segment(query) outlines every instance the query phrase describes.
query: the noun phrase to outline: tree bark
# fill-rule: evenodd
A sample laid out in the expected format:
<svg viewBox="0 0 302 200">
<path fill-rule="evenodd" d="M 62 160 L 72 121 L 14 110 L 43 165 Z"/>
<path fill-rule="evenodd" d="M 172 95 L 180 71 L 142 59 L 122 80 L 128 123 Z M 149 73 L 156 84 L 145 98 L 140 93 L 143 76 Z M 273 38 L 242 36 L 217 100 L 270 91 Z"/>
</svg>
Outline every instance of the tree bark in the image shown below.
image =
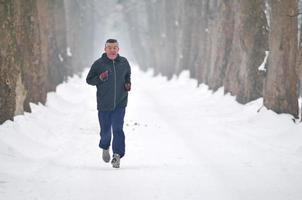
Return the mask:
<svg viewBox="0 0 302 200">
<path fill-rule="evenodd" d="M 18 58 L 18 50 L 16 38 L 16 29 L 17 25 L 16 20 L 17 6 L 15 1 L 7 0 L 0 3 L 0 30 L 0 68 L 0 124 L 4 122 L 5 120 L 13 118 L 16 108 L 16 87 L 18 78 L 20 75 L 20 61 Z"/>
<path fill-rule="evenodd" d="M 236 100 L 241 103 L 246 103 L 262 96 L 263 92 L 263 86 L 264 78 L 258 69 L 265 57 L 265 51 L 268 50 L 268 35 L 266 19 L 264 11 L 264 2 L 261 0 L 240 0 L 239 2 L 233 3 L 233 7 L 235 15 L 234 22 L 234 32 L 230 58 L 227 66 L 225 79 L 224 80 L 225 92 L 229 92 L 236 96 Z"/>
<path fill-rule="evenodd" d="M 207 14 L 208 22 L 208 27 L 206 31 L 208 38 L 207 56 L 203 58 L 206 59 L 200 62 L 205 62 L 204 67 L 207 67 L 206 72 L 203 76 L 204 83 L 208 84 L 209 88 L 215 91 L 219 88 L 223 86 L 223 82 L 225 75 L 226 67 L 229 61 L 230 54 L 233 40 L 234 26 L 234 11 L 232 7 L 232 1 L 226 0 L 228 1 L 211 1 L 209 7 L 208 16 Z"/>
<path fill-rule="evenodd" d="M 269 64 L 267 72 L 265 89 L 264 94 L 264 105 L 269 109 L 271 109 L 278 113 L 287 113 L 292 114 L 296 119 L 298 116 L 298 105 L 297 84 L 296 63 L 297 43 L 298 45 L 297 36 L 297 18 L 288 16 L 297 12 L 297 0 L 288 0 L 274 1 L 270 1 L 271 7 L 271 26 L 270 24 L 271 32 L 269 38 L 270 52 L 269 59 Z"/>
</svg>

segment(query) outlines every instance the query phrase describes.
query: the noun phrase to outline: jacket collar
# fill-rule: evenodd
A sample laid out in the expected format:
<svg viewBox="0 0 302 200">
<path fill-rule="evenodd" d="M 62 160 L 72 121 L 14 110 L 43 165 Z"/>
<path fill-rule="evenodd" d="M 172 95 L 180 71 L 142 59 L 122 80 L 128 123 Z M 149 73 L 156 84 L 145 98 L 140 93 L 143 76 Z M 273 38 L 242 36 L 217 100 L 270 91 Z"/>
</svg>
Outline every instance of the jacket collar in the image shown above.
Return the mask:
<svg viewBox="0 0 302 200">
<path fill-rule="evenodd" d="M 105 61 L 109 63 L 110 62 L 112 62 L 112 60 L 108 58 L 106 53 L 103 53 L 101 58 L 105 60 Z M 118 62 L 119 60 L 120 62 L 120 55 L 118 54 L 116 58 L 113 60 Z"/>
</svg>

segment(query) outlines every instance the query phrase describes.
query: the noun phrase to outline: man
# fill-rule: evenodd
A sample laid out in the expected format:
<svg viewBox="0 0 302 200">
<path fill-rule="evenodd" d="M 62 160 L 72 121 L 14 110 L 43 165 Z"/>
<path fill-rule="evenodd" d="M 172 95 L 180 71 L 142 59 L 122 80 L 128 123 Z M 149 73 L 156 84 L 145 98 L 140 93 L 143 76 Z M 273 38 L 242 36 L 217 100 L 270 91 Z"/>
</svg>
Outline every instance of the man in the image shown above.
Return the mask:
<svg viewBox="0 0 302 200">
<path fill-rule="evenodd" d="M 102 158 L 107 164 L 110 160 L 109 148 L 111 143 L 111 127 L 113 134 L 112 144 L 113 158 L 111 163 L 114 168 L 120 168 L 120 160 L 125 154 L 125 137 L 123 129 L 124 117 L 128 99 L 128 92 L 131 88 L 131 82 L 130 78 L 131 72 L 130 66 L 126 58 L 123 57 L 118 54 L 119 50 L 119 45 L 117 39 L 108 39 L 106 42 L 103 55 L 97 60 L 93 64 L 87 76 L 86 81 L 88 84 L 96 86 L 97 90 L 97 105 L 99 122 L 101 130 L 100 133 L 100 141 L 99 146 L 103 151 Z"/>
</svg>

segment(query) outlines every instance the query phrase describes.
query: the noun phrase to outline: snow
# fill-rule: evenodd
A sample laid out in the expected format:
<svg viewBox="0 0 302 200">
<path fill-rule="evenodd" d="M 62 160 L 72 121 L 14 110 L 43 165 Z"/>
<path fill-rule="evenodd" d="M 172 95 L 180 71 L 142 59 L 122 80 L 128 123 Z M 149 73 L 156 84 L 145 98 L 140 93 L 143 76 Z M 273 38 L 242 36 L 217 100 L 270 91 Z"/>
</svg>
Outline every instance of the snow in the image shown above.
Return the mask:
<svg viewBox="0 0 302 200">
<path fill-rule="evenodd" d="M 72 48 L 68 47 L 66 49 L 67 56 L 72 57 L 72 54 L 71 49 Z"/>
<path fill-rule="evenodd" d="M 58 57 L 61 62 L 65 61 L 64 60 L 61 54 L 58 54 Z"/>
<path fill-rule="evenodd" d="M 265 10 L 264 11 L 266 16 L 267 22 L 268 27 L 271 27 L 271 21 L 270 16 L 271 12 L 271 8 L 269 4 L 268 0 L 265 0 Z"/>
<path fill-rule="evenodd" d="M 258 68 L 259 71 L 266 71 L 266 65 L 269 54 L 269 51 L 265 51 L 265 57 L 262 63 Z"/>
<path fill-rule="evenodd" d="M 102 161 L 101 152 L 98 148 L 99 136 L 99 128 L 96 109 L 95 88 L 85 84 L 86 70 L 82 78 L 75 76 L 57 87 L 57 92 L 48 94 L 46 106 L 31 104 L 32 112 L 14 118 L 15 122 L 9 121 L 0 126 L 0 200 L 32 200 L 36 199 L 51 200 L 63 200 L 132 199 L 155 199 L 166 200 L 175 199 L 260 200 L 298 200 L 302 199 L 302 123 L 293 123 L 291 116 L 285 114 L 279 115 L 264 108 L 257 112 L 262 105 L 262 98 L 244 105 L 238 104 L 232 96 L 223 94 L 223 88 L 213 94 L 204 84 L 197 88 L 197 82 L 189 78 L 189 73 L 185 72 L 169 81 L 161 76 L 152 77 L 152 71 L 144 73 L 133 66 L 133 83 L 125 120 L 126 146 L 126 155 L 121 161 L 121 169 L 115 169 Z"/>
</svg>

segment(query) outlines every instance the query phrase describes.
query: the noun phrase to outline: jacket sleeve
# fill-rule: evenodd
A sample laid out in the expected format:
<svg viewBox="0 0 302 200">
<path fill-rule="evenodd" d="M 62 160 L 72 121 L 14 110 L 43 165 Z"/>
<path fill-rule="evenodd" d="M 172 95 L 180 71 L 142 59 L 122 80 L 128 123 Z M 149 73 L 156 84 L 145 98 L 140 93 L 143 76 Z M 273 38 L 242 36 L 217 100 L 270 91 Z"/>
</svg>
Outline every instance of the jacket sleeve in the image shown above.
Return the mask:
<svg viewBox="0 0 302 200">
<path fill-rule="evenodd" d="M 91 85 L 97 85 L 101 83 L 103 82 L 99 79 L 99 73 L 98 75 L 95 69 L 97 64 L 96 61 L 91 67 L 89 72 L 86 78 L 86 82 Z"/>
<path fill-rule="evenodd" d="M 131 68 L 128 62 L 129 61 L 126 62 L 128 66 L 128 70 L 127 73 L 125 77 L 125 82 L 127 83 L 131 83 Z"/>
</svg>

